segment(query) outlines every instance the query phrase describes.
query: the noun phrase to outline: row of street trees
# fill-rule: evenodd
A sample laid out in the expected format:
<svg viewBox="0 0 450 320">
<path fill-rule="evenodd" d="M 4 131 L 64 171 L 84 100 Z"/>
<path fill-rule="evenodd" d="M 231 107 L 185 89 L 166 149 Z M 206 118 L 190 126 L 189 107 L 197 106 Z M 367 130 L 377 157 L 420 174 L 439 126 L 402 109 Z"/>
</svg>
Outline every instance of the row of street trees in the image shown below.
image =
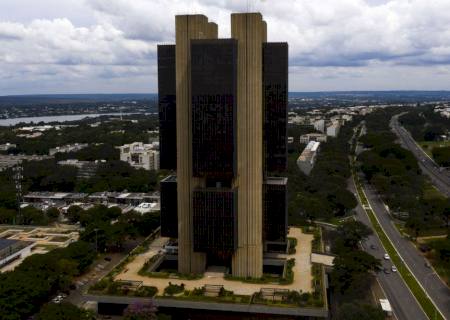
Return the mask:
<svg viewBox="0 0 450 320">
<path fill-rule="evenodd" d="M 424 231 L 431 228 L 438 228 L 449 223 L 450 213 L 450 199 L 443 197 L 426 195 L 427 182 L 421 171 L 413 154 L 396 143 L 396 138 L 389 128 L 389 120 L 399 110 L 386 109 L 377 111 L 367 116 L 366 121 L 368 130 L 368 134 L 362 137 L 361 141 L 368 150 L 362 153 L 358 157 L 361 169 L 369 183 L 373 185 L 381 195 L 393 213 L 407 213 L 406 225 L 418 236 Z"/>
</svg>

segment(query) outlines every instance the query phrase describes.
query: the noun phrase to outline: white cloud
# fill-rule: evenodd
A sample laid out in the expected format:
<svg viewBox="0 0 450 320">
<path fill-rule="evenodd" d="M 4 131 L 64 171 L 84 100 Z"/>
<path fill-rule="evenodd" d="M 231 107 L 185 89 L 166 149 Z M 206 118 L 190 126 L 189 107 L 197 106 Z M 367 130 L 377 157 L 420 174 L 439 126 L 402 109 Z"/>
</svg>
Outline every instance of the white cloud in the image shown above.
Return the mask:
<svg viewBox="0 0 450 320">
<path fill-rule="evenodd" d="M 41 90 L 57 90 L 64 93 L 64 84 L 68 87 L 67 91 L 100 90 L 120 92 L 156 91 L 156 66 L 155 53 L 157 43 L 170 43 L 174 41 L 174 14 L 202 13 L 219 24 L 219 34 L 223 37 L 230 37 L 230 13 L 247 9 L 246 1 L 238 0 L 82 0 L 57 0 L 75 8 L 73 15 L 61 6 L 57 7 L 61 12 L 60 18 L 54 9 L 46 15 L 42 8 L 36 9 L 36 19 L 24 20 L 24 14 L 15 14 L 13 0 L 4 0 L 6 9 L 12 10 L 7 19 L 0 14 L 0 94 L 34 92 Z M 276 0 L 249 1 L 251 11 L 261 11 L 268 24 L 268 41 L 288 41 L 290 46 L 291 90 L 369 89 L 373 88 L 394 89 L 403 88 L 406 84 L 411 87 L 429 89 L 449 89 L 450 41 L 450 1 L 446 0 Z M 31 3 L 26 16 L 32 16 L 33 0 L 16 0 L 20 2 L 15 8 L 20 13 L 25 1 Z M 82 12 L 89 18 L 80 26 Z M 44 0 L 49 4 L 56 0 Z M 314 78 L 314 86 L 308 81 Z"/>
</svg>

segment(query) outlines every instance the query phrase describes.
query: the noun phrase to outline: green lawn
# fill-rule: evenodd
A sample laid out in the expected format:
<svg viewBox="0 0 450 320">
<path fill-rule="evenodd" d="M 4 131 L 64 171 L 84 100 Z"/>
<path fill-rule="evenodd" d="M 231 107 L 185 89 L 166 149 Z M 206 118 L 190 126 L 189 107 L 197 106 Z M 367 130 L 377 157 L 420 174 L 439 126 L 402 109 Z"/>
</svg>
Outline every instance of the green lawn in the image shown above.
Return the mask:
<svg viewBox="0 0 450 320">
<path fill-rule="evenodd" d="M 371 209 L 367 209 L 366 211 L 372 224 L 386 251 L 389 255 L 392 261 L 397 268 L 400 274 L 411 291 L 418 301 L 429 318 L 433 320 L 436 314 L 436 319 L 444 319 L 436 309 L 434 305 L 402 260 L 395 248 L 378 222 L 374 213 Z M 366 197 L 359 182 L 356 182 L 358 194 L 362 203 L 367 204 L 368 202 Z"/>
<path fill-rule="evenodd" d="M 434 268 L 441 278 L 442 279 L 448 284 L 446 285 L 450 285 L 450 266 L 439 259 L 438 254 L 436 251 L 436 247 L 440 247 L 438 245 L 447 240 L 443 239 L 432 239 L 434 240 L 429 240 L 425 242 L 430 245 L 433 249 L 432 252 L 427 253 L 427 258 L 429 259 L 432 264 Z"/>
<path fill-rule="evenodd" d="M 427 181 L 424 188 L 424 198 L 425 200 L 438 199 L 446 199 L 446 197 L 428 181 Z"/>
<path fill-rule="evenodd" d="M 418 142 L 418 143 L 427 154 L 431 157 L 432 157 L 432 149 L 438 147 L 450 147 L 450 140 L 448 141 L 424 141 Z"/>
</svg>

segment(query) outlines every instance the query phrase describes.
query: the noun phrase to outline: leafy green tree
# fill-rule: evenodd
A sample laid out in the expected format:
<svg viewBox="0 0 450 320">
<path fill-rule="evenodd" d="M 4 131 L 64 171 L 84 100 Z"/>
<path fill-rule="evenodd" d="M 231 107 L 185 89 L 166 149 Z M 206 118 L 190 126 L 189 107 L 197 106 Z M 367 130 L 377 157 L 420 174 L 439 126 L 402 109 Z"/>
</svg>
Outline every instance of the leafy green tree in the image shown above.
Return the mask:
<svg viewBox="0 0 450 320">
<path fill-rule="evenodd" d="M 361 290 L 361 284 L 367 282 L 368 278 L 368 272 L 377 270 L 381 265 L 380 261 L 368 253 L 358 250 L 354 250 L 339 254 L 334 260 L 334 265 L 331 274 L 331 283 L 335 291 L 336 292 L 342 295 L 349 295 L 353 292 Z"/>
<path fill-rule="evenodd" d="M 380 308 L 365 304 L 355 303 L 346 303 L 339 307 L 337 316 L 336 317 L 337 320 L 384 320 L 385 316 L 383 312 Z"/>
<path fill-rule="evenodd" d="M 75 223 L 80 221 L 81 212 L 83 212 L 83 209 L 79 206 L 73 205 L 69 207 L 65 215 L 69 220 L 70 222 Z"/>
<path fill-rule="evenodd" d="M 48 225 L 49 221 L 47 217 L 42 211 L 35 208 L 31 206 L 24 207 L 26 208 L 21 209 L 21 213 L 19 219 L 17 219 L 17 223 L 19 224 L 30 225 Z"/>
<path fill-rule="evenodd" d="M 17 211 L 11 209 L 1 208 L 0 206 L 0 224 L 13 224 L 16 218 L 17 212 Z"/>
<path fill-rule="evenodd" d="M 360 241 L 367 239 L 373 232 L 372 230 L 360 221 L 351 220 L 345 222 L 338 226 L 337 231 L 339 237 L 338 239 L 347 250 L 350 249 L 357 248 Z"/>
<path fill-rule="evenodd" d="M 81 274 L 92 262 L 95 257 L 95 253 L 90 245 L 80 241 L 70 245 L 66 248 L 55 249 L 46 254 L 29 256 L 17 267 L 11 272 L 0 274 L 0 301 L 1 319 L 25 319 L 38 311 L 40 306 L 47 302 L 51 295 L 55 294 L 58 290 L 68 290 L 70 284 L 74 276 Z"/>
<path fill-rule="evenodd" d="M 432 153 L 433 157 L 438 164 L 443 167 L 450 167 L 450 147 L 441 147 L 437 148 L 433 148 Z"/>
<path fill-rule="evenodd" d="M 47 217 L 52 221 L 56 221 L 59 217 L 60 214 L 58 209 L 54 207 L 50 207 L 46 212 Z"/>
<path fill-rule="evenodd" d="M 87 311 L 80 308 L 70 303 L 65 302 L 60 304 L 54 304 L 52 303 L 44 305 L 39 312 L 36 317 L 37 320 L 94 320 L 95 318 L 92 312 Z"/>
</svg>

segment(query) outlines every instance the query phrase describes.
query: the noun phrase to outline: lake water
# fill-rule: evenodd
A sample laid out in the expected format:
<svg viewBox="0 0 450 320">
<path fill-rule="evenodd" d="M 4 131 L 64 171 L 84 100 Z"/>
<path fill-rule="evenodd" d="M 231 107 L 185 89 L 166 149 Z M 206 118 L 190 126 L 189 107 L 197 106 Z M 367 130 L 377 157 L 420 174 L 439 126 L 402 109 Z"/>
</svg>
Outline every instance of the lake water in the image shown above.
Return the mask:
<svg viewBox="0 0 450 320">
<path fill-rule="evenodd" d="M 86 118 L 94 118 L 107 115 L 115 115 L 119 117 L 120 113 L 106 113 L 102 114 L 92 114 L 70 115 L 51 116 L 33 117 L 12 118 L 8 119 L 0 119 L 0 126 L 13 126 L 19 123 L 28 123 L 26 124 L 43 122 L 45 123 L 58 122 L 77 121 Z M 122 113 L 122 115 L 129 115 L 134 113 Z"/>
</svg>

